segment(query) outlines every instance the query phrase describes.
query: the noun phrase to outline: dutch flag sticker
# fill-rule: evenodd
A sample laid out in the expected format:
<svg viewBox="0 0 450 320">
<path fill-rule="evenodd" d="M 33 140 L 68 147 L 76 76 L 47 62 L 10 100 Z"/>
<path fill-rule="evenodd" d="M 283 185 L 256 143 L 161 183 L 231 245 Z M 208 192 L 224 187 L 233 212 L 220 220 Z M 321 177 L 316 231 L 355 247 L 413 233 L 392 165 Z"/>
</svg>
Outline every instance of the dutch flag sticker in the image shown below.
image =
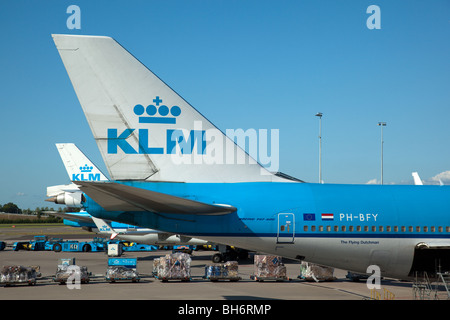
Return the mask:
<svg viewBox="0 0 450 320">
<path fill-rule="evenodd" d="M 333 221 L 334 219 L 334 214 L 332 213 L 322 213 L 321 217 L 323 221 Z"/>
</svg>

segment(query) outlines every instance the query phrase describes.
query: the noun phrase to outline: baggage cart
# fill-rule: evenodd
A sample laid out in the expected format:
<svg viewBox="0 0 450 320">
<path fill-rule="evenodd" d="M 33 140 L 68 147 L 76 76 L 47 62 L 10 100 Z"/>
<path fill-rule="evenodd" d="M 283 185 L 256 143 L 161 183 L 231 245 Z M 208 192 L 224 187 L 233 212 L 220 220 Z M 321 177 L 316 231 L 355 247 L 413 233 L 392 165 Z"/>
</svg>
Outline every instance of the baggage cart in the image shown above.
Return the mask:
<svg viewBox="0 0 450 320">
<path fill-rule="evenodd" d="M 286 268 L 282 261 L 282 259 L 280 256 L 268 255 L 254 255 L 254 274 L 250 278 L 256 281 L 260 281 L 271 280 L 279 281 L 290 280 L 287 276 Z"/>
<path fill-rule="evenodd" d="M 139 282 L 140 278 L 139 274 L 136 269 L 137 267 L 137 258 L 108 258 L 108 265 L 106 273 L 106 280 L 112 283 L 118 281 L 126 281 Z"/>
<path fill-rule="evenodd" d="M 88 270 L 86 266 L 78 266 L 74 264 L 58 264 L 56 273 L 53 280 L 58 283 L 62 285 L 67 283 L 67 281 L 79 280 L 81 284 L 85 284 L 89 283 L 89 275 Z"/>
<path fill-rule="evenodd" d="M 171 280 L 191 281 L 190 267 L 191 261 L 190 255 L 185 253 L 177 252 L 178 253 L 168 254 L 163 257 L 154 260 L 154 268 L 157 268 L 154 271 L 155 277 L 159 279 L 164 282 Z"/>
<path fill-rule="evenodd" d="M 241 280 L 238 273 L 238 261 L 229 261 L 224 264 L 219 264 L 209 265 L 205 266 L 205 275 L 203 278 L 214 282 L 222 280 L 227 280 L 233 282 Z"/>
<path fill-rule="evenodd" d="M 35 268 L 18 265 L 14 265 L 12 266 L 3 266 L 3 267 L 0 273 L 0 283 L 6 286 L 10 286 L 16 284 L 22 284 L 35 285 L 37 276 Z"/>
<path fill-rule="evenodd" d="M 317 282 L 324 281 L 333 281 L 336 279 L 333 274 L 334 274 L 334 268 L 319 265 L 306 262 L 302 261 L 300 268 L 300 274 L 298 278 L 308 281 L 313 281 Z"/>
</svg>

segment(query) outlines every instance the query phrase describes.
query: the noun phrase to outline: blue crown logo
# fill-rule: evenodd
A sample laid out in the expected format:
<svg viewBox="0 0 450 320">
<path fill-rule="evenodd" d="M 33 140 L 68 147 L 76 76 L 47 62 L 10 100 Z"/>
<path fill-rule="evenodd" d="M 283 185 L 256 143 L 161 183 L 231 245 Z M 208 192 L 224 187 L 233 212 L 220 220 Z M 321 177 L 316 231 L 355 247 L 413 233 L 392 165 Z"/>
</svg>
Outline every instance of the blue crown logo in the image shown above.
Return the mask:
<svg viewBox="0 0 450 320">
<path fill-rule="evenodd" d="M 139 116 L 139 123 L 153 123 L 172 124 L 176 124 L 176 119 L 181 113 L 180 107 L 175 105 L 169 108 L 168 106 L 164 105 L 159 105 L 164 101 L 157 96 L 153 100 L 154 104 L 151 104 L 146 107 L 140 104 L 135 105 L 133 110 L 135 114 Z M 141 116 L 146 112 L 148 116 Z M 160 116 L 155 116 L 158 114 Z M 170 112 L 170 116 L 168 116 Z"/>
<path fill-rule="evenodd" d="M 80 167 L 81 172 L 90 172 L 94 169 L 93 168 L 92 166 L 88 166 L 86 163 L 85 165 Z"/>
</svg>

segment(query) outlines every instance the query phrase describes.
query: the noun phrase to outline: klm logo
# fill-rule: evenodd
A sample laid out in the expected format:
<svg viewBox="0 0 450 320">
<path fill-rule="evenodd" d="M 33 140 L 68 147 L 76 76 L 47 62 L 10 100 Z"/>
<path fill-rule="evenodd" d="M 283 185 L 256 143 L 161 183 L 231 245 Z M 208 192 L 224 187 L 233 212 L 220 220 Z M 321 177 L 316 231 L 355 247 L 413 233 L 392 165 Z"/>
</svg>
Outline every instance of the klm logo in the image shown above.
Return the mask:
<svg viewBox="0 0 450 320">
<path fill-rule="evenodd" d="M 111 232 L 111 228 L 110 228 L 106 225 L 104 225 L 100 227 L 99 230 L 101 232 Z"/>
<path fill-rule="evenodd" d="M 134 113 L 139 116 L 139 123 L 151 123 L 158 124 L 156 123 L 169 124 L 176 124 L 176 119 L 181 113 L 181 108 L 175 105 L 170 107 L 163 105 L 159 105 L 164 101 L 157 96 L 155 99 L 153 99 L 154 104 L 150 104 L 145 109 L 143 105 L 138 104 L 133 108 Z M 145 111 L 147 115 L 143 115 Z"/>
<path fill-rule="evenodd" d="M 93 168 L 92 166 L 88 166 L 87 164 L 79 168 L 81 173 L 77 174 L 72 174 L 72 181 L 100 181 L 100 173 L 93 174 L 92 172 Z"/>
<path fill-rule="evenodd" d="M 158 130 L 158 126 L 153 129 L 146 129 L 142 128 L 138 129 L 126 129 L 120 133 L 114 128 L 107 129 L 108 144 L 107 149 L 108 154 L 117 154 L 120 148 L 126 154 L 176 154 L 177 145 L 182 154 L 192 154 L 194 150 L 196 144 L 197 154 L 205 154 L 206 144 L 205 135 L 205 131 L 201 130 L 191 130 L 189 131 L 177 129 L 166 129 L 166 133 L 165 138 L 166 142 L 164 146 L 150 146 L 149 143 L 151 136 L 153 130 Z M 177 117 L 181 115 L 181 107 L 174 105 L 169 108 L 166 104 L 162 104 L 163 100 L 157 95 L 153 101 L 154 104 L 151 104 L 146 107 L 140 104 L 134 105 L 133 112 L 138 118 L 140 124 L 176 124 Z M 127 140 L 131 135 L 136 133 L 139 141 L 139 145 L 138 149 L 129 144 Z"/>
</svg>

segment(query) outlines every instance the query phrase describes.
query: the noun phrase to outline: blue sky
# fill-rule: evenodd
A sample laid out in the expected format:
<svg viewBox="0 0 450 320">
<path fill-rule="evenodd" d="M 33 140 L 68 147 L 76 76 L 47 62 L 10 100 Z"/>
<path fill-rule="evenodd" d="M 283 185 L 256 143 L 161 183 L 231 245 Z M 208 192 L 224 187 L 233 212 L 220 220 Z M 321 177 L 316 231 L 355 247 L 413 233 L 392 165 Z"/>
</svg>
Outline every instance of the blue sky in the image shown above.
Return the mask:
<svg viewBox="0 0 450 320">
<path fill-rule="evenodd" d="M 318 182 L 318 118 L 314 116 L 319 111 L 324 114 L 322 121 L 323 153 L 322 164 L 323 180 L 327 183 L 366 183 L 380 180 L 380 121 L 388 122 L 384 132 L 384 182 L 399 184 L 412 183 L 411 171 L 418 171 L 425 182 L 434 183 L 438 174 L 444 182 L 450 183 L 450 58 L 450 3 L 446 0 L 418 1 L 322 1 L 251 1 L 190 0 L 148 1 L 74 1 L 51 0 L 39 1 L 1 0 L 0 5 L 0 31 L 2 42 L 0 54 L 0 148 L 0 205 L 12 201 L 24 209 L 52 205 L 44 201 L 47 186 L 68 183 L 68 178 L 54 143 L 75 142 L 101 169 L 106 170 L 69 79 L 51 37 L 51 33 L 106 35 L 114 38 L 221 129 L 280 129 L 280 170 L 309 182 Z M 77 4 L 81 10 L 81 30 L 67 29 L 67 6 Z M 381 29 L 369 30 L 366 25 L 368 6 L 373 4 L 381 8 Z"/>
</svg>

